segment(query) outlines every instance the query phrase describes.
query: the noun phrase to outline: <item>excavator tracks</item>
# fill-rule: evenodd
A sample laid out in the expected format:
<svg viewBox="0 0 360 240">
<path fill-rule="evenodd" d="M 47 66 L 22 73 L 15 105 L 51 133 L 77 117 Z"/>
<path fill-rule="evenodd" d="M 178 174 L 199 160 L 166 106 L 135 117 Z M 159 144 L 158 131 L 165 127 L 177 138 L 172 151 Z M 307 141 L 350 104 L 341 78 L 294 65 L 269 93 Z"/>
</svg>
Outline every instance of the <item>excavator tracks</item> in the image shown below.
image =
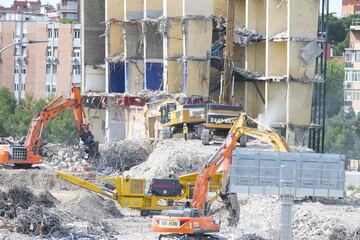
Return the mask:
<svg viewBox="0 0 360 240">
<path fill-rule="evenodd" d="M 161 234 L 158 239 L 161 240 L 225 240 L 227 239 L 219 236 L 206 234 L 191 235 L 183 234 Z"/>
</svg>

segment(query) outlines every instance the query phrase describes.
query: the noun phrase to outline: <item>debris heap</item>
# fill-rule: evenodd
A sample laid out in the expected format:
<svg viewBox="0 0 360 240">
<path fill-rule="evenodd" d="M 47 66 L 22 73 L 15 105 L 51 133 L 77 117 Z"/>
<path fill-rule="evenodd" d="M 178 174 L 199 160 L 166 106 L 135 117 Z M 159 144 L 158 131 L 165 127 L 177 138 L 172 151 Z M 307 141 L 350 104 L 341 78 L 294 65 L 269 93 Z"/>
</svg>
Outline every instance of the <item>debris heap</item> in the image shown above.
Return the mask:
<svg viewBox="0 0 360 240">
<path fill-rule="evenodd" d="M 37 196 L 29 189 L 25 187 L 12 187 L 6 192 L 0 192 L 0 217 L 7 219 L 8 227 L 16 232 L 33 236 L 43 235 L 41 236 L 56 235 L 62 235 L 65 231 L 62 224 L 63 220 L 60 216 L 62 215 L 59 210 L 55 206 L 54 197 L 49 192 L 45 192 Z"/>
</svg>

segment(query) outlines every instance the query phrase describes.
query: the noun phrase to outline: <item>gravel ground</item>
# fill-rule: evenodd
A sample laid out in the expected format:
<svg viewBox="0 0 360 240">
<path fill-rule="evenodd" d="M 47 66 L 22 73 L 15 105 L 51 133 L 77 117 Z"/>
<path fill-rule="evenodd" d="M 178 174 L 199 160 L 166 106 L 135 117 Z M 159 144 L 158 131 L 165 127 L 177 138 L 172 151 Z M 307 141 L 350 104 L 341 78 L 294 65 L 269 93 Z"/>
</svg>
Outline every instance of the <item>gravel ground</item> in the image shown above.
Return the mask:
<svg viewBox="0 0 360 240">
<path fill-rule="evenodd" d="M 56 171 L 45 164 L 38 170 L 16 170 L 4 168 L 0 170 L 0 190 L 5 189 L 13 185 L 24 185 L 36 192 L 48 190 L 60 201 L 55 205 L 59 210 L 69 213 L 73 218 L 72 222 L 67 223 L 67 227 L 73 227 L 78 232 L 96 235 L 101 239 L 157 239 L 157 234 L 150 232 L 151 218 L 140 217 L 139 212 L 128 209 L 120 208 L 116 202 L 105 201 L 100 197 L 59 180 L 55 176 Z M 294 239 L 299 240 L 360 240 L 354 234 L 360 227 L 360 194 L 351 191 L 349 200 L 332 200 L 317 202 L 308 202 L 304 201 L 298 202 L 294 208 Z M 219 145 L 203 146 L 200 141 L 190 140 L 186 142 L 182 139 L 169 139 L 146 145 L 144 149 L 149 155 L 146 161 L 124 173 L 126 175 L 150 179 L 154 177 L 158 178 L 179 175 L 200 169 Z M 222 221 L 222 231 L 218 234 L 227 239 L 239 240 L 244 239 L 277 239 L 278 235 L 280 202 L 277 197 L 265 196 L 254 196 L 240 195 L 239 199 L 241 203 L 241 212 L 240 225 L 233 230 L 226 226 L 226 213 L 222 208 L 222 204 L 218 203 L 213 207 L 217 210 L 214 216 Z M 0 239 L 41 239 L 41 237 L 34 238 L 10 232 L 4 225 L 0 218 Z M 271 148 L 258 142 L 249 143 L 250 148 L 271 150 Z M 92 172 L 75 174 L 84 179 L 102 175 Z M 121 151 L 113 154 L 121 154 Z"/>
</svg>

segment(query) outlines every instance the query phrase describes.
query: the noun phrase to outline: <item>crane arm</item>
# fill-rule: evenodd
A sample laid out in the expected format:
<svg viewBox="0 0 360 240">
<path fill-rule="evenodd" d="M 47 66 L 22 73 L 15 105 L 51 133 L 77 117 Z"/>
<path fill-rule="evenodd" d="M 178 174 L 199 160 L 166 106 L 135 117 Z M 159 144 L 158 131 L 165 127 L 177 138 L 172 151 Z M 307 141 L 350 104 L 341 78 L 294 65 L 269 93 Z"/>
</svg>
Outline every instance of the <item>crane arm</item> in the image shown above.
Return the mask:
<svg viewBox="0 0 360 240">
<path fill-rule="evenodd" d="M 229 171 L 232 161 L 232 153 L 235 148 L 240 137 L 244 135 L 247 135 L 268 143 L 273 146 L 275 151 L 288 152 L 291 150 L 285 140 L 272 129 L 249 117 L 243 112 L 236 120 L 229 132 L 228 135 L 223 144 L 211 157 L 198 177 L 195 186 L 194 195 L 192 203 L 192 207 L 198 209 L 203 216 L 204 213 L 209 185 L 209 181 L 223 165 L 223 193 L 227 194 L 228 176 Z M 260 130 L 247 127 L 248 120 L 255 122 L 258 126 L 262 126 L 264 130 Z"/>
<path fill-rule="evenodd" d="M 84 108 L 81 102 L 80 88 L 73 86 L 71 90 L 71 97 L 64 100 L 64 96 L 59 96 L 52 101 L 44 108 L 39 111 L 34 118 L 31 123 L 26 137 L 25 144 L 26 148 L 27 146 L 28 151 L 32 151 L 37 154 L 42 143 L 41 135 L 43 130 L 46 126 L 49 121 L 56 117 L 61 113 L 67 109 L 71 107 L 73 110 L 76 127 L 80 135 L 81 140 L 84 142 L 88 149 L 86 149 L 94 152 L 90 154 L 97 154 L 97 145 L 94 141 L 91 133 L 88 128 L 88 124 L 85 123 L 86 121 Z"/>
</svg>

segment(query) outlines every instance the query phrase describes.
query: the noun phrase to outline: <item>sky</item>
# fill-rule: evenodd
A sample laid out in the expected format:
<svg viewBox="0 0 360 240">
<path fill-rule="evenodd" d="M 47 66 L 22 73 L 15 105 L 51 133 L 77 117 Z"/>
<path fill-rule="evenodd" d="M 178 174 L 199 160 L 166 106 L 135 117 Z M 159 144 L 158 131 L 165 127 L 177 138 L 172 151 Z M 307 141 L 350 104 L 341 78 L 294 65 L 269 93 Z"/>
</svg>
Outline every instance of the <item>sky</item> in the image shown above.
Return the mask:
<svg viewBox="0 0 360 240">
<path fill-rule="evenodd" d="M 330 2 L 330 12 L 335 12 L 339 17 L 341 14 L 341 0 L 329 0 Z M 13 1 L 14 0 L 0 0 L 0 3 L 5 6 L 10 6 Z M 59 0 L 41 0 L 43 4 L 49 3 L 54 5 L 55 4 L 59 2 Z"/>
</svg>

